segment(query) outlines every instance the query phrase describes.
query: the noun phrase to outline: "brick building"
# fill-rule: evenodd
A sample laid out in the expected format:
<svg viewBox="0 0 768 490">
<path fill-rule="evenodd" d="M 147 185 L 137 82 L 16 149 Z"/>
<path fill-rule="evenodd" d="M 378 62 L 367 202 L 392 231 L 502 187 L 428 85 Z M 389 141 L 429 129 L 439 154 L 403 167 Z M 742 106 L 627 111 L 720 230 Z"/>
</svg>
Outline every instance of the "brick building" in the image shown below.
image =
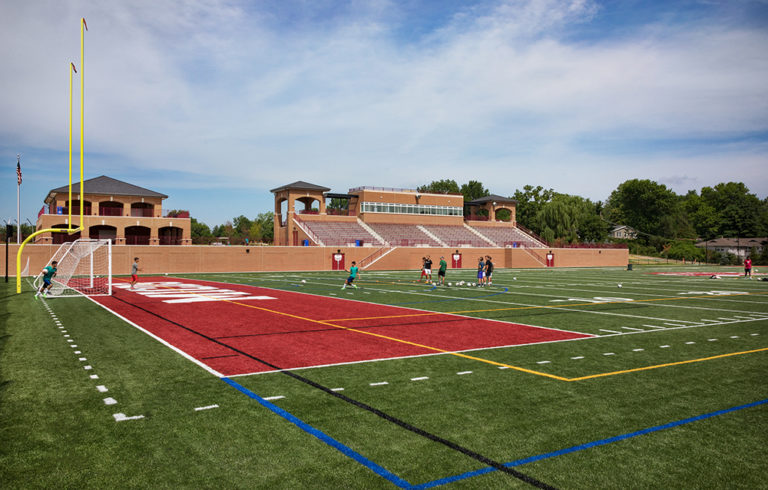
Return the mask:
<svg viewBox="0 0 768 490">
<path fill-rule="evenodd" d="M 105 176 L 84 180 L 83 213 L 84 236 L 102 239 L 111 239 L 116 245 L 191 245 L 191 221 L 188 212 L 170 213 L 162 208 L 162 202 L 169 196 Z M 68 185 L 50 190 L 44 201 L 45 204 L 39 213 L 36 225 L 37 230 L 52 228 L 67 228 L 71 208 L 73 226 L 80 224 L 80 182 L 72 183 L 72 196 L 70 202 Z M 35 237 L 35 243 L 62 243 L 80 238 L 81 232 L 70 235 L 63 233 L 45 233 Z"/>
</svg>

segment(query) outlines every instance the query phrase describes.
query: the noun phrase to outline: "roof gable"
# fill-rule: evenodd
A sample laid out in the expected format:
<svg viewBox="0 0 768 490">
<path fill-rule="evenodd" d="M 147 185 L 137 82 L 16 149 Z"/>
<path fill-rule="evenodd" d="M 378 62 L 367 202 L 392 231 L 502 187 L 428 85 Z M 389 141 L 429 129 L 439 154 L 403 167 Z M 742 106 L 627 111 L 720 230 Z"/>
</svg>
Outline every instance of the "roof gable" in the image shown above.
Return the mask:
<svg viewBox="0 0 768 490">
<path fill-rule="evenodd" d="M 279 192 L 285 190 L 306 190 L 315 191 L 326 192 L 330 191 L 330 188 L 325 187 L 309 183 L 302 181 L 296 181 L 296 182 L 289 184 L 284 185 L 269 191 L 273 193 Z"/>
<path fill-rule="evenodd" d="M 471 205 L 481 205 L 485 204 L 489 202 L 495 202 L 498 204 L 515 204 L 518 202 L 515 200 L 507 197 L 491 194 L 490 195 L 482 197 L 466 203 L 466 204 Z"/>
<path fill-rule="evenodd" d="M 168 198 L 168 196 L 154 191 L 105 176 L 101 176 L 83 181 L 85 191 L 85 195 L 91 194 L 120 195 L 148 197 L 158 197 L 163 199 Z M 67 185 L 49 191 L 49 197 L 54 194 L 65 193 L 69 191 Z M 80 193 L 80 182 L 72 182 L 72 193 Z"/>
</svg>

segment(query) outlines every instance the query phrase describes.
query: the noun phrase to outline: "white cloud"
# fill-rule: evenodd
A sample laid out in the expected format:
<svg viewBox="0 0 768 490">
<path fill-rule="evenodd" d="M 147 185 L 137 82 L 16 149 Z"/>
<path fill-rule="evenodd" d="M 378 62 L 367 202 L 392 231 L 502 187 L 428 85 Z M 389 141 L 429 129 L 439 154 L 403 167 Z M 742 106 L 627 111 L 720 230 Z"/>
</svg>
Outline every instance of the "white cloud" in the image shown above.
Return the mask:
<svg viewBox="0 0 768 490">
<path fill-rule="evenodd" d="M 624 36 L 573 40 L 572 30 L 595 21 L 601 6 L 593 1 L 518 0 L 468 7 L 425 36 L 399 37 L 404 18 L 397 2 L 355 3 L 326 19 L 281 17 L 282 11 L 259 11 L 260 3 L 219 1 L 51 2 L 4 2 L 0 7 L 3 72 L 0 76 L 0 113 L 13 115 L 0 120 L 0 141 L 34 147 L 66 150 L 66 63 L 79 60 L 78 16 L 85 15 L 91 29 L 86 35 L 86 149 L 142 169 L 190 172 L 213 185 L 227 187 L 272 186 L 299 179 L 340 187 L 367 185 L 411 186 L 442 177 L 463 181 L 481 176 L 495 192 L 510 193 L 528 182 L 594 198 L 604 198 L 625 178 L 642 177 L 665 181 L 706 168 L 714 177 L 720 168 L 755 178 L 752 188 L 768 192 L 764 176 L 752 171 L 766 163 L 765 147 L 709 145 L 705 157 L 694 144 L 687 152 L 644 151 L 656 139 L 729 139 L 767 131 L 768 116 L 768 31 L 718 23 L 654 24 Z M 633 141 L 631 155 L 603 143 L 614 140 L 616 145 Z M 717 183 L 701 176 L 702 186 Z M 320 5 L 332 11 L 336 3 Z"/>
</svg>

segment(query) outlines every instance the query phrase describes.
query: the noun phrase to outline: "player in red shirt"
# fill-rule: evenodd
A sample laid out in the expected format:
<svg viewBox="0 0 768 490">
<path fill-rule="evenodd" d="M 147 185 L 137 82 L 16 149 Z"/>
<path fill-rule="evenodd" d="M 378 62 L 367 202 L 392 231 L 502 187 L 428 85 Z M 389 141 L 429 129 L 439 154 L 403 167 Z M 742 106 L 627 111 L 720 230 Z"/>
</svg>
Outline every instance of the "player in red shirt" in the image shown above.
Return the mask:
<svg viewBox="0 0 768 490">
<path fill-rule="evenodd" d="M 747 278 L 751 279 L 752 277 L 752 263 L 751 258 L 747 257 L 744 262 L 744 268 L 745 272 L 744 277 Z"/>
</svg>

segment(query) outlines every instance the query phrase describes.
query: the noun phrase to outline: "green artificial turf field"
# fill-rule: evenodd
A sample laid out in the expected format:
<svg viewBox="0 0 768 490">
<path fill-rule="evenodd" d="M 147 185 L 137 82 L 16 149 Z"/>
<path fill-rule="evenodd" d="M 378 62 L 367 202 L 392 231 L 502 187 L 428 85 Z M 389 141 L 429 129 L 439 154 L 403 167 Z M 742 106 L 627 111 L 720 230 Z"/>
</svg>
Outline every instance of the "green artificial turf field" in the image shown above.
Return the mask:
<svg viewBox="0 0 768 490">
<path fill-rule="evenodd" d="M 34 300 L 30 289 L 16 296 L 12 282 L 0 287 L 0 483 L 5 488 L 67 487 L 334 488 L 442 487 L 447 488 L 767 488 L 768 387 L 768 282 L 731 277 L 710 280 L 708 272 L 737 272 L 713 267 L 655 268 L 639 266 L 634 271 L 604 269 L 496 270 L 492 288 L 471 287 L 473 271 L 448 271 L 449 288 L 417 283 L 418 271 L 363 272 L 356 290 L 340 290 L 345 274 L 335 272 L 210 274 L 185 277 L 265 287 L 566 330 L 595 336 L 584 339 L 302 369 L 220 379 L 162 343 L 85 298 Z M 678 270 L 706 275 L 663 275 Z M 226 324 L 227 318 L 211 318 L 211 324 Z"/>
</svg>

